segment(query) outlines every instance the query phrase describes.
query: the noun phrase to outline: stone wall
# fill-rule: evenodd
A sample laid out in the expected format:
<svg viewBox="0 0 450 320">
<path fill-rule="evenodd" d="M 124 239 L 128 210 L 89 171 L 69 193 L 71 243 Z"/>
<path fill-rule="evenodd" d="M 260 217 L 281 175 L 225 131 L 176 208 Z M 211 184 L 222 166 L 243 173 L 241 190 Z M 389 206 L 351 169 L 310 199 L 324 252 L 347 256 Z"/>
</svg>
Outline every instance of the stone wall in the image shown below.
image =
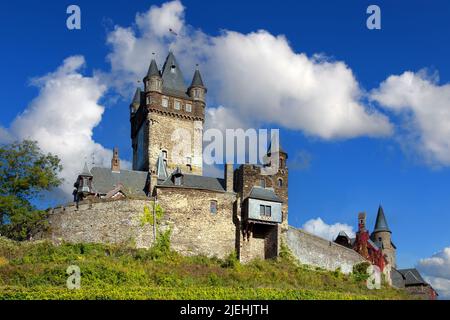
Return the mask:
<svg viewBox="0 0 450 320">
<path fill-rule="evenodd" d="M 158 202 L 165 211 L 159 231 L 171 229 L 171 245 L 173 249 L 185 255 L 204 255 L 224 258 L 236 250 L 236 228 L 233 222 L 233 200 L 235 196 L 233 193 L 219 193 L 186 189 L 158 189 Z M 50 231 L 42 237 L 58 242 L 65 241 L 75 243 L 83 242 L 98 243 L 131 244 L 141 248 L 150 248 L 153 243 L 153 227 L 149 224 L 142 226 L 141 221 L 146 205 L 152 213 L 153 202 L 149 200 L 125 199 L 113 201 L 81 202 L 78 208 L 73 204 L 64 207 L 51 210 L 49 215 Z M 210 199 L 218 202 L 218 210 L 216 214 L 212 215 L 209 210 L 210 206 Z"/>
<path fill-rule="evenodd" d="M 171 227 L 172 233 L 171 244 L 173 249 L 183 254 L 188 255 L 200 254 L 224 258 L 236 250 L 237 242 L 235 220 L 233 212 L 233 207 L 236 197 L 234 193 L 215 192 L 210 191 L 171 187 L 167 188 L 158 187 L 157 192 L 158 202 L 165 211 L 164 223 Z M 210 211 L 210 201 L 217 201 L 217 213 L 213 214 Z"/>
<path fill-rule="evenodd" d="M 353 265 L 366 261 L 365 259 L 353 250 L 347 248 L 299 229 L 289 227 L 286 240 L 289 247 L 295 257 L 303 264 L 305 264 L 320 267 L 332 271 L 340 268 L 343 273 L 348 273 L 352 272 Z"/>
<path fill-rule="evenodd" d="M 78 208 L 73 204 L 51 210 L 49 215 L 50 231 L 44 237 L 49 238 L 56 242 L 64 241 L 76 243 L 80 242 L 97 243 L 134 244 L 138 247 L 151 247 L 153 240 L 153 234 L 152 227 L 148 225 L 141 227 L 141 219 L 143 215 L 145 206 L 151 207 L 151 202 L 148 200 L 124 200 L 106 201 L 101 201 L 93 202 L 85 201 L 80 203 Z"/>
</svg>

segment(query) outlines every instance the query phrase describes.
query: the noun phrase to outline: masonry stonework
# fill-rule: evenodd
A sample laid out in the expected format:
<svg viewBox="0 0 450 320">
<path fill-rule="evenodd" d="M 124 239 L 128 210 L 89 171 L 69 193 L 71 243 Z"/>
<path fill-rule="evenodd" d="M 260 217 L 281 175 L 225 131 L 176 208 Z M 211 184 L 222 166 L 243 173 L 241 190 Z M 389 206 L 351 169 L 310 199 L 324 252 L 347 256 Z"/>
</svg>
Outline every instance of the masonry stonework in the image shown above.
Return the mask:
<svg viewBox="0 0 450 320">
<path fill-rule="evenodd" d="M 164 223 L 171 227 L 171 245 L 174 250 L 186 255 L 205 255 L 211 257 L 225 258 L 236 250 L 236 233 L 235 218 L 233 214 L 233 207 L 235 199 L 235 193 L 225 193 L 178 188 L 158 188 L 158 202 L 165 211 Z M 217 212 L 211 214 L 210 207 L 211 200 L 217 202 Z"/>
<path fill-rule="evenodd" d="M 366 261 L 363 257 L 353 250 L 342 246 L 335 243 L 311 234 L 306 231 L 290 227 L 287 233 L 287 244 L 294 256 L 298 259 L 300 263 L 319 267 L 333 271 L 339 268 L 345 274 L 351 273 L 354 265 Z"/>
</svg>

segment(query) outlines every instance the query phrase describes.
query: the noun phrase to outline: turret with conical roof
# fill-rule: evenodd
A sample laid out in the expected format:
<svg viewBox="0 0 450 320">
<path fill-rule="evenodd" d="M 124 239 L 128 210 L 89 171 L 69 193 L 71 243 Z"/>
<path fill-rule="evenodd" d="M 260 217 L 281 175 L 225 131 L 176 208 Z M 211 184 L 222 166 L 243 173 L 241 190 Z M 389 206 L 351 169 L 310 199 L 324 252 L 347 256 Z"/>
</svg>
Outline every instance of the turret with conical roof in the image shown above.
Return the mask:
<svg viewBox="0 0 450 320">
<path fill-rule="evenodd" d="M 207 89 L 204 85 L 199 69 L 197 68 L 195 71 L 191 84 L 188 90 L 189 96 L 195 100 L 193 101 L 199 101 L 204 102 L 207 91 Z"/>
<path fill-rule="evenodd" d="M 139 108 L 141 103 L 141 89 L 138 87 L 135 92 L 132 102 L 130 105 L 130 117 L 133 117 Z"/>
<path fill-rule="evenodd" d="M 396 266 L 396 248 L 391 239 L 392 233 L 388 225 L 386 217 L 382 206 L 380 205 L 378 209 L 376 220 L 373 232 L 372 231 L 371 237 L 372 241 L 376 243 L 386 257 L 390 265 L 395 268 Z"/>
<path fill-rule="evenodd" d="M 144 82 L 145 88 L 145 92 L 147 93 L 152 92 L 156 92 L 160 93 L 162 92 L 162 88 L 163 82 L 161 75 L 156 63 L 155 59 L 153 58 L 150 63 L 150 65 L 147 74 L 143 80 Z"/>
<path fill-rule="evenodd" d="M 378 211 L 375 225 L 373 233 L 374 232 L 378 232 L 382 231 L 391 232 L 391 231 L 388 226 L 384 212 L 384 211 L 381 205 L 380 204 Z"/>
</svg>

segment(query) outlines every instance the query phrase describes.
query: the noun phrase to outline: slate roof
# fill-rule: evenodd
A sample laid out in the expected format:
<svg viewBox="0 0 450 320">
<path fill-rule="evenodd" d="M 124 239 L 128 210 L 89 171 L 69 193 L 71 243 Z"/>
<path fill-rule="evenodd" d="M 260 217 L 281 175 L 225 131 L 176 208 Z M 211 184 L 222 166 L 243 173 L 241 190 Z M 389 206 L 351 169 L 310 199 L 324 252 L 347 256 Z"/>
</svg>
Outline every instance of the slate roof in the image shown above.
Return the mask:
<svg viewBox="0 0 450 320">
<path fill-rule="evenodd" d="M 140 105 L 141 101 L 141 89 L 139 88 L 137 88 L 133 99 L 132 104 Z"/>
<path fill-rule="evenodd" d="M 247 198 L 257 199 L 262 200 L 281 203 L 283 202 L 275 193 L 272 189 L 265 188 L 254 186 L 256 187 L 253 187 L 248 197 Z"/>
<path fill-rule="evenodd" d="M 127 193 L 132 195 L 139 196 L 146 196 L 145 188 L 147 184 L 148 172 L 140 171 L 121 170 L 120 172 L 112 172 L 110 168 L 93 167 L 91 171 L 93 176 L 93 187 L 95 191 L 100 194 L 106 194 L 110 191 L 116 188 L 120 184 L 122 184 L 124 189 L 128 191 Z"/>
<path fill-rule="evenodd" d="M 287 153 L 283 148 L 281 145 L 281 143 L 279 143 L 279 152 L 282 153 L 286 154 L 287 156 Z M 267 154 L 270 155 L 272 151 L 272 144 L 271 142 L 268 148 Z"/>
<path fill-rule="evenodd" d="M 191 87 L 197 86 L 202 87 L 204 87 L 203 81 L 199 70 L 197 69 L 194 74 L 191 85 Z"/>
<path fill-rule="evenodd" d="M 168 88 L 169 92 L 172 90 L 182 93 L 186 93 L 187 89 L 185 85 L 184 78 L 181 70 L 172 52 L 169 52 L 165 62 L 162 70 L 163 90 Z"/>
<path fill-rule="evenodd" d="M 147 77 L 156 76 L 160 76 L 160 73 L 155 60 L 153 59 L 152 59 L 147 73 Z"/>
<path fill-rule="evenodd" d="M 422 285 L 426 285 L 428 284 L 422 277 L 418 270 L 414 268 L 410 268 L 412 269 L 402 269 L 398 270 L 405 278 L 405 285 L 407 286 Z"/>
<path fill-rule="evenodd" d="M 381 205 L 380 204 L 378 211 L 375 225 L 373 233 L 374 232 L 384 231 L 391 232 L 388 226 L 385 216 L 384 211 Z"/>
<path fill-rule="evenodd" d="M 84 164 L 84 167 L 81 174 L 79 175 L 84 176 L 86 176 L 91 177 L 92 175 L 92 174 L 88 167 L 86 161 Z"/>
<path fill-rule="evenodd" d="M 198 189 L 214 191 L 221 192 L 226 192 L 225 185 L 225 180 L 223 179 L 211 177 L 202 176 L 190 174 L 183 174 L 182 185 L 180 186 L 176 186 L 173 181 L 172 177 L 175 173 L 174 171 L 166 180 L 156 186 L 159 187 L 172 187 L 183 188 Z"/>
<path fill-rule="evenodd" d="M 399 288 L 403 288 L 405 285 L 405 280 L 406 280 L 403 274 L 398 270 L 394 268 L 391 268 L 391 278 L 393 286 Z"/>
</svg>

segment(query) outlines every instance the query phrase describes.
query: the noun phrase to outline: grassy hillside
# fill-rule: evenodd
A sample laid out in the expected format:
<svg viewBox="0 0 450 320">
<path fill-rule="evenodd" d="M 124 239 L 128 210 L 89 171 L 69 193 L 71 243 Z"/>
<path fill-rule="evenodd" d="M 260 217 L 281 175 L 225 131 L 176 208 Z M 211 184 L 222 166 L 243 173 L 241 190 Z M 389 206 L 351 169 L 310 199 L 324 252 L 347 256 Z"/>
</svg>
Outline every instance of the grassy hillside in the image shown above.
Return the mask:
<svg viewBox="0 0 450 320">
<path fill-rule="evenodd" d="M 86 244 L 65 244 L 55 246 L 47 242 L 19 243 L 0 238 L 0 299 L 407 299 L 412 298 L 402 291 L 386 288 L 379 290 L 368 290 L 363 282 L 354 275 L 346 276 L 340 273 L 317 270 L 298 265 L 292 260 L 288 252 L 284 251 L 280 259 L 269 261 L 255 261 L 247 265 L 240 265 L 233 255 L 224 261 L 200 256 L 194 257 L 183 257 L 168 250 L 168 242 L 164 239 L 152 250 L 135 249 L 125 246 Z M 78 265 L 81 270 L 81 288 L 77 290 L 69 290 L 66 286 L 67 275 L 66 270 L 69 265 Z"/>
</svg>

